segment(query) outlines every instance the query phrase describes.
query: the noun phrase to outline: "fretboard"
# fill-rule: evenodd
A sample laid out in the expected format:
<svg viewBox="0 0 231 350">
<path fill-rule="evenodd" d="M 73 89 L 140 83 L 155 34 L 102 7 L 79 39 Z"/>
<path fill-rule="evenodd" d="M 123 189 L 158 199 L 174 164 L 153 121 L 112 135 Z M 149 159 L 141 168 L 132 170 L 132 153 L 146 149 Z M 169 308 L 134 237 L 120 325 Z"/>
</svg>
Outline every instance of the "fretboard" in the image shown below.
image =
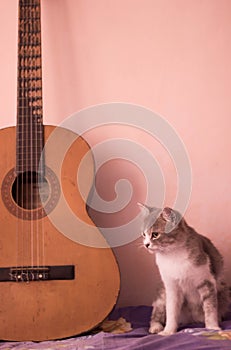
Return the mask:
<svg viewBox="0 0 231 350">
<path fill-rule="evenodd" d="M 16 172 L 20 173 L 28 171 L 43 171 L 43 166 L 39 169 L 40 160 L 44 144 L 43 135 L 42 90 L 42 71 L 41 48 L 41 32 L 40 9 L 40 0 L 19 0 L 18 36 L 18 60 L 17 115 L 17 131 L 16 166 Z"/>
</svg>

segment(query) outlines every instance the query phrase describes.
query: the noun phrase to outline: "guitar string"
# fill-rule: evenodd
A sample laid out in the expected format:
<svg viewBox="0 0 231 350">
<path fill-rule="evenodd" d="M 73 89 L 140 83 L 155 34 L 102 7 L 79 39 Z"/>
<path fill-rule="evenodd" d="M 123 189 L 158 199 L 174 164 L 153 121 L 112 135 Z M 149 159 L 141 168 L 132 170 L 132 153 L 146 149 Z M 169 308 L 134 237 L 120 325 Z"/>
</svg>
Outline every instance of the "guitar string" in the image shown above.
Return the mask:
<svg viewBox="0 0 231 350">
<path fill-rule="evenodd" d="M 41 163 L 39 164 L 43 144 L 42 136 L 40 128 L 41 123 L 42 111 L 42 75 L 41 52 L 41 25 L 40 16 L 41 18 L 40 9 L 40 0 L 34 0 L 33 14 L 34 18 L 34 28 L 35 36 L 34 36 L 36 51 L 34 55 L 34 64 L 36 72 L 35 77 L 38 78 L 34 80 L 35 102 L 35 115 L 33 116 L 33 120 L 35 127 L 35 140 L 34 145 L 35 165 L 37 173 L 37 181 L 36 185 L 38 190 L 38 201 L 36 204 L 36 209 L 39 203 L 40 210 L 42 206 L 41 195 L 41 186 L 43 186 L 43 164 Z M 36 246 L 37 266 L 43 265 L 42 260 L 43 255 L 42 252 L 43 244 L 43 240 L 41 236 L 43 237 L 43 220 L 39 220 L 39 212 L 40 211 L 36 210 L 36 216 L 35 220 L 36 230 Z"/>
<path fill-rule="evenodd" d="M 20 191 L 19 205 L 23 208 L 24 206 L 24 184 L 23 173 L 24 169 L 23 165 L 23 161 L 25 157 L 24 141 L 25 137 L 24 132 L 25 134 L 25 128 L 24 124 L 25 118 L 24 114 L 26 113 L 26 101 L 25 90 L 26 92 L 25 85 L 25 74 L 26 70 L 24 68 L 25 64 L 25 60 L 24 55 L 20 58 L 20 81 L 22 85 L 21 96 L 21 100 L 22 108 L 19 112 L 20 120 L 19 119 L 20 125 L 20 134 L 19 136 L 21 144 L 20 166 L 19 167 L 18 177 L 19 181 L 18 184 Z M 24 244 L 25 238 L 24 240 L 23 220 L 23 216 L 20 221 L 19 228 L 20 253 L 20 263 L 21 271 L 20 276 L 22 276 L 24 261 Z M 21 43 L 23 44 L 23 48 L 25 48 L 25 43 L 26 39 L 25 32 L 25 7 L 22 6 L 23 4 L 21 3 L 21 17 L 20 22 L 21 28 Z"/>
<path fill-rule="evenodd" d="M 36 73 L 34 61 L 35 54 L 32 54 L 31 60 L 32 70 L 32 77 L 31 82 L 32 80 L 31 87 L 32 91 L 31 98 L 32 102 L 30 103 L 32 104 L 31 109 L 31 141 L 31 171 L 35 172 L 36 173 L 32 173 L 32 179 L 34 175 L 35 177 L 32 182 L 32 187 L 33 185 L 33 181 L 35 181 L 34 187 L 35 193 L 36 196 L 32 196 L 31 213 L 32 211 L 32 214 L 34 209 L 36 214 L 37 204 L 37 177 L 36 179 L 37 174 L 36 163 L 34 159 L 35 155 L 35 151 L 34 147 L 36 140 L 32 139 L 36 136 L 36 129 L 34 133 L 33 132 L 35 124 L 35 119 L 34 121 L 35 116 L 34 114 L 36 110 L 36 82 Z M 34 48 L 36 44 L 36 35 L 35 20 L 35 7 L 34 0 L 32 0 L 31 9 L 31 28 L 33 33 L 32 36 L 34 43 L 33 41 Z M 31 226 L 32 230 L 31 235 L 31 254 L 33 259 L 34 253 L 34 239 L 36 236 L 34 238 L 34 224 L 36 225 L 37 221 L 33 220 L 35 219 L 34 216 L 31 220 Z M 32 258 L 32 260 L 31 264 L 33 268 L 34 263 Z M 32 193 L 33 195 L 33 188 L 31 188 Z M 35 236 L 36 234 L 36 228 L 35 230 Z M 35 201 L 35 203 L 32 202 Z"/>
<path fill-rule="evenodd" d="M 26 120 L 25 118 L 26 126 L 26 154 L 25 185 L 25 193 L 26 191 L 24 207 L 27 209 L 25 210 L 30 210 L 32 191 L 32 179 L 30 179 L 31 175 L 29 171 L 31 159 L 30 148 L 31 138 L 30 140 L 31 118 L 30 114 L 31 112 L 31 97 L 29 92 L 31 81 L 31 69 L 30 65 L 31 65 L 29 52 L 29 48 L 31 43 L 31 38 L 29 25 L 31 18 L 31 8 L 29 7 L 28 15 L 25 20 L 25 34 L 27 38 L 27 46 L 25 62 L 26 72 L 27 72 L 26 77 L 26 90 L 28 95 L 27 98 L 27 103 Z M 26 220 L 25 240 L 24 257 L 27 267 L 29 266 L 28 257 L 29 251 L 30 253 L 29 247 L 29 243 L 31 231 L 31 221 L 29 225 Z M 25 223 L 24 226 L 25 228 Z"/>
<path fill-rule="evenodd" d="M 35 130 L 35 147 L 34 151 L 35 159 L 35 165 L 37 173 L 36 184 L 38 192 L 37 194 L 39 198 L 37 199 L 40 200 L 40 184 L 39 182 L 40 180 L 38 164 L 38 148 L 37 150 L 38 141 L 37 136 L 38 138 L 37 118 L 38 118 L 37 114 L 38 108 L 38 99 L 39 95 L 38 90 L 39 92 L 38 85 L 38 80 L 34 79 L 35 102 L 35 114 L 33 118 L 34 119 L 35 118 L 36 120 L 33 120 L 36 129 Z M 33 9 L 34 21 L 33 20 L 34 26 L 34 32 L 36 33 L 34 38 L 35 42 L 35 46 L 37 50 L 39 39 L 39 26 L 37 22 L 39 17 L 37 13 L 38 3 L 35 1 Z M 37 258 L 36 265 L 40 267 L 40 260 L 39 253 L 40 255 L 39 242 L 39 236 L 40 232 L 39 217 L 38 211 L 36 210 L 36 217 L 34 223 L 35 221 L 36 229 L 36 254 Z M 37 66 L 37 52 L 34 56 L 36 58 L 34 61 L 34 65 Z M 35 74 L 39 80 L 40 74 Z M 41 203 L 36 202 L 36 209 L 37 209 L 37 205 Z"/>
<path fill-rule="evenodd" d="M 41 180 L 40 176 L 39 171 L 38 148 L 38 142 L 39 136 L 38 131 L 38 114 L 39 108 L 38 103 L 39 105 L 39 100 L 38 98 L 40 94 L 38 91 L 39 91 L 40 81 L 41 76 L 39 68 L 38 69 L 38 76 L 37 85 L 36 84 L 36 79 L 35 82 L 35 87 L 37 86 L 37 88 L 35 88 L 36 93 L 36 101 L 35 106 L 36 110 L 35 113 L 36 117 L 36 121 L 34 120 L 36 124 L 35 141 L 35 155 L 36 159 L 35 163 L 37 168 L 37 184 L 38 188 L 39 204 L 40 206 L 40 180 Z M 36 45 L 36 49 L 41 46 L 40 35 L 39 36 L 40 26 L 40 19 L 39 6 L 39 2 L 35 1 L 34 8 L 34 15 L 35 19 L 34 21 L 35 25 L 35 29 L 36 35 L 35 34 Z M 41 229 L 40 231 L 39 214 L 37 210 L 36 213 L 36 239 L 37 245 L 36 243 L 37 250 L 36 248 L 37 258 L 37 265 L 40 266 L 40 234 Z M 36 58 L 35 62 L 37 67 L 37 58 Z M 36 55 L 34 56 L 36 57 L 38 56 Z M 38 66 L 40 66 L 39 63 Z"/>
<path fill-rule="evenodd" d="M 25 21 L 25 27 L 27 39 L 27 50 L 25 62 L 26 69 L 27 73 L 26 76 L 27 88 L 26 90 L 28 95 L 27 98 L 27 106 L 28 104 L 26 119 L 26 173 L 25 171 L 26 176 L 25 189 L 26 193 L 25 200 L 25 205 L 27 213 L 29 214 L 31 209 L 32 201 L 32 184 L 31 161 L 31 81 L 32 83 L 31 77 L 32 73 L 31 72 L 31 61 L 29 51 L 30 46 L 32 41 L 32 37 L 30 32 L 31 12 L 31 6 L 26 9 L 28 9 L 28 15 Z M 29 267 L 29 263 L 31 254 L 30 246 L 31 238 L 31 221 L 26 220 L 26 231 L 25 248 L 24 252 L 25 255 L 26 267 Z M 29 6 L 30 4 L 30 0 L 29 1 Z"/>
<path fill-rule="evenodd" d="M 41 1 L 39 0 L 38 3 L 38 15 L 39 21 L 38 25 L 39 33 L 39 39 L 40 43 L 39 48 L 39 55 L 40 77 L 40 81 L 39 85 L 41 90 L 40 91 L 41 96 L 40 97 L 39 101 L 40 101 L 39 111 L 40 109 L 39 122 L 37 125 L 39 125 L 39 150 L 40 162 L 41 168 L 40 166 L 41 174 L 41 181 L 45 181 L 44 182 L 44 197 L 46 194 L 46 190 L 45 171 L 46 171 L 45 167 L 43 149 L 44 142 L 43 125 L 43 112 L 42 85 L 42 42 L 41 21 Z M 42 219 L 40 228 L 41 228 L 41 261 L 43 268 L 45 265 L 45 236 L 44 223 L 44 219 Z M 41 199 L 41 206 L 45 205 Z M 41 182 L 41 186 L 43 186 L 43 183 Z M 45 196 L 44 199 L 45 201 Z"/>
<path fill-rule="evenodd" d="M 32 5 L 31 0 L 29 0 L 29 4 L 27 3 L 25 7 L 27 13 L 24 21 L 25 29 L 26 42 L 25 59 L 24 66 L 25 64 L 25 82 L 26 100 L 27 106 L 25 120 L 26 137 L 25 142 L 25 159 L 26 163 L 25 174 L 25 202 L 23 207 L 28 215 L 32 215 L 33 205 L 33 159 L 32 161 L 33 149 L 32 119 L 33 109 L 33 62 L 31 49 L 33 46 L 33 30 L 32 9 Z M 32 266 L 33 268 L 33 222 L 32 218 L 28 217 L 24 224 L 24 229 L 26 226 L 26 230 L 24 232 L 25 236 L 24 253 L 24 257 L 27 267 Z M 28 274 L 24 277 L 28 280 Z"/>
<path fill-rule="evenodd" d="M 34 199 L 34 188 L 33 190 L 34 185 L 33 160 L 33 125 L 33 73 L 33 54 L 31 51 L 29 55 L 30 75 L 30 87 L 31 91 L 29 101 L 30 99 L 30 109 L 29 107 L 30 115 L 29 119 L 30 127 L 29 138 L 30 146 L 29 155 L 30 153 L 29 159 L 30 157 L 30 178 L 31 176 L 30 183 L 30 213 L 33 217 Z M 31 0 L 30 0 L 29 6 L 30 4 L 30 17 L 28 25 L 28 30 L 30 33 L 28 34 L 30 39 L 30 44 L 31 48 L 33 47 L 34 33 L 33 35 L 34 29 L 33 10 Z M 33 251 L 34 239 L 33 220 L 34 219 L 30 218 L 30 242 L 31 254 L 30 252 L 31 258 L 31 266 L 33 269 L 34 261 L 34 249 Z"/>
<path fill-rule="evenodd" d="M 20 145 L 19 152 L 22 154 L 19 154 L 20 159 L 19 164 L 18 175 L 17 173 L 18 179 L 18 191 L 20 191 L 18 205 L 22 208 L 24 208 L 24 197 L 25 193 L 24 184 L 24 167 L 23 162 L 26 156 L 26 149 L 24 149 L 26 135 L 25 134 L 25 116 L 27 108 L 26 103 L 26 86 L 25 81 L 26 83 L 25 77 L 26 73 L 25 64 L 25 55 L 23 55 L 19 58 L 20 60 L 20 79 L 21 89 L 19 111 L 19 139 Z M 18 234 L 19 234 L 20 249 L 19 254 L 21 271 L 20 275 L 21 277 L 23 272 L 24 258 L 24 249 L 25 239 L 24 235 L 25 235 L 23 222 L 24 216 L 22 211 L 22 217 L 19 222 L 18 228 L 19 230 Z M 25 51 L 26 34 L 25 36 L 25 13 L 26 9 L 23 6 L 23 2 L 21 2 L 20 7 L 21 7 L 20 12 L 20 32 L 21 38 L 20 43 Z M 19 208 L 18 212 L 21 210 Z M 19 214 L 18 218 L 21 216 Z"/>
<path fill-rule="evenodd" d="M 16 150 L 18 159 L 17 157 L 16 171 L 15 173 L 16 177 L 15 182 L 16 180 L 16 197 L 15 197 L 17 205 L 16 208 L 17 221 L 16 228 L 16 244 L 17 248 L 16 252 L 16 270 L 20 264 L 20 243 L 19 236 L 20 238 L 19 227 L 19 209 L 20 193 L 19 178 L 20 160 L 22 149 L 20 142 L 21 138 L 20 132 L 21 130 L 20 119 L 21 118 L 20 114 L 23 113 L 23 101 L 22 97 L 23 85 L 21 76 L 22 72 L 21 67 L 22 37 L 20 29 L 22 28 L 22 20 L 23 14 L 22 7 L 19 0 L 18 15 L 18 69 L 17 73 L 18 77 L 17 84 L 18 84 L 17 95 L 17 125 L 16 129 L 17 133 L 17 148 Z"/>
<path fill-rule="evenodd" d="M 39 43 L 39 27 L 37 23 L 39 17 L 37 11 L 38 5 L 36 0 L 32 0 L 32 5 L 31 9 L 32 13 L 31 16 L 33 44 L 34 52 L 31 59 L 32 71 L 32 85 L 32 105 L 31 128 L 31 154 L 33 163 L 30 169 L 34 171 L 35 191 L 35 195 L 32 199 L 36 202 L 32 204 L 33 211 L 34 216 L 32 220 L 32 228 L 31 237 L 32 235 L 31 245 L 32 257 L 36 256 L 36 265 L 40 267 L 40 249 L 39 238 L 40 230 L 38 209 L 40 205 L 40 192 L 39 183 L 40 179 L 38 165 L 38 131 L 37 124 L 38 100 L 39 94 L 38 83 L 40 76 L 39 68 L 37 64 L 37 50 Z M 34 239 L 37 242 L 34 245 Z"/>
<path fill-rule="evenodd" d="M 28 98 L 26 94 L 26 61 L 25 57 L 27 52 L 26 47 L 27 38 L 26 29 L 26 9 L 22 0 L 19 0 L 18 17 L 18 54 L 18 84 L 17 121 L 17 155 L 18 157 L 16 170 L 16 191 L 17 213 L 17 235 L 16 233 L 17 246 L 16 267 L 20 268 L 21 272 L 18 272 L 18 276 L 22 276 L 24 263 L 25 237 L 25 233 L 23 221 L 24 221 L 24 196 L 26 196 L 24 185 L 25 178 L 24 173 L 26 165 L 22 163 L 26 160 L 26 137 L 25 132 L 26 128 L 25 121 L 26 123 Z M 16 274 L 15 278 L 18 278 Z"/>
<path fill-rule="evenodd" d="M 23 173 L 22 185 L 24 188 L 23 193 L 24 191 L 23 203 L 22 207 L 23 209 L 24 215 L 28 214 L 30 203 L 30 187 L 29 161 L 29 146 L 30 118 L 30 60 L 29 55 L 30 39 L 29 30 L 30 12 L 30 8 L 24 6 L 25 13 L 24 20 L 24 30 L 25 44 L 24 67 L 24 83 L 25 93 L 24 91 L 25 99 L 25 115 L 23 115 L 24 120 L 25 136 L 23 139 L 25 150 L 24 154 L 25 156 L 24 160 L 25 164 L 24 166 Z M 23 266 L 28 267 L 28 259 L 29 249 L 28 244 L 30 232 L 30 224 L 28 225 L 27 217 L 24 217 L 22 221 L 23 228 L 22 235 L 24 236 L 23 247 Z M 25 276 L 23 271 L 23 281 Z M 27 3 L 24 0 L 24 5 Z"/>
<path fill-rule="evenodd" d="M 22 185 L 21 183 L 22 189 L 22 208 L 25 208 L 26 202 L 27 190 L 26 186 L 27 180 L 27 176 L 26 172 L 27 166 L 27 136 L 28 132 L 26 122 L 27 124 L 28 110 L 28 99 L 26 87 L 26 81 L 28 73 L 26 66 L 25 54 L 22 63 L 23 67 L 22 68 L 22 72 L 24 89 L 24 93 L 23 97 L 24 101 L 23 103 L 25 107 L 22 118 L 22 125 L 23 131 L 22 142 L 24 142 L 23 147 L 23 156 L 21 161 L 22 163 L 21 169 L 22 171 Z M 25 223 L 25 219 L 23 216 L 21 223 L 21 229 L 20 233 L 22 237 L 22 268 L 21 275 L 23 279 L 23 267 L 25 264 L 25 257 L 27 237 L 27 226 Z M 26 32 L 26 7 L 24 7 L 23 30 L 23 39 L 26 47 L 28 40 L 28 36 Z M 25 159 L 25 164 L 23 163 Z M 25 51 L 27 52 L 27 48 Z"/>
</svg>

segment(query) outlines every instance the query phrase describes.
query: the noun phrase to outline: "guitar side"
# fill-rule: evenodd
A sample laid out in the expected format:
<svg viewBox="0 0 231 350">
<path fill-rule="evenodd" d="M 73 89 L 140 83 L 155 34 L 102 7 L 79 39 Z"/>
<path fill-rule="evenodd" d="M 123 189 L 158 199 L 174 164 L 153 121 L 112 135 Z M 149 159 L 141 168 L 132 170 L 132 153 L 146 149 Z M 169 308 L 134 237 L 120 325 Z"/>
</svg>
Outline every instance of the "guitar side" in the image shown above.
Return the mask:
<svg viewBox="0 0 231 350">
<path fill-rule="evenodd" d="M 107 245 L 104 239 L 87 214 L 86 205 L 84 198 L 90 190 L 93 178 L 94 166 L 89 146 L 82 137 L 78 137 L 68 130 L 51 126 L 44 126 L 45 143 L 54 131 L 58 131 L 58 138 L 56 143 L 45 154 L 46 165 L 55 173 L 60 183 L 61 195 L 54 207 L 48 215 L 33 218 L 28 220 L 13 214 L 1 196 L 0 201 L 0 221 L 1 225 L 0 244 L 0 272 L 2 268 L 18 266 L 20 259 L 23 266 L 38 266 L 38 259 L 43 262 L 44 266 L 72 266 L 74 270 L 74 277 L 68 280 L 62 279 L 57 279 L 41 281 L 0 281 L 0 339 L 23 341 L 29 340 L 38 341 L 68 337 L 88 331 L 101 322 L 108 314 L 115 304 L 118 296 L 120 281 L 118 267 L 112 251 Z M 0 130 L 0 180 L 2 185 L 8 173 L 15 167 L 16 127 L 11 127 Z M 60 146 L 66 143 L 69 145 L 61 165 L 56 161 Z M 64 201 L 72 217 L 79 219 L 74 221 L 75 225 L 68 221 L 63 206 Z M 91 241 L 92 236 L 104 248 L 94 247 Z M 79 169 L 81 174 L 81 192 L 78 187 L 77 173 Z M 86 245 L 81 243 L 79 239 L 83 234 L 86 238 Z M 26 215 L 31 210 L 19 208 L 21 212 Z M 65 233 L 58 227 L 64 223 Z M 72 144 L 67 143 L 73 139 Z M 14 202 L 11 196 L 10 202 Z M 42 235 L 39 234 L 41 227 Z"/>
</svg>

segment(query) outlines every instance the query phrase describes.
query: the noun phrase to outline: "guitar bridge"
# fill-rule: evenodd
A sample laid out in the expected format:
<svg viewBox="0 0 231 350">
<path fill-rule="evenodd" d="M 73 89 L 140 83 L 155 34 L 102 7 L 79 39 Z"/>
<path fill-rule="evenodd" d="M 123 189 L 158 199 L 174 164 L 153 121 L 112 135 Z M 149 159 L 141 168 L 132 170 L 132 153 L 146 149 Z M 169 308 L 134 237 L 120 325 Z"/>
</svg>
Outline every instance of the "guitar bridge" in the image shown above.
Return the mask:
<svg viewBox="0 0 231 350">
<path fill-rule="evenodd" d="M 37 281 L 60 280 L 73 280 L 75 277 L 75 265 L 59 265 L 57 266 L 34 266 L 12 267 L 8 267 L 0 268 L 0 282 L 29 282 Z"/>
</svg>

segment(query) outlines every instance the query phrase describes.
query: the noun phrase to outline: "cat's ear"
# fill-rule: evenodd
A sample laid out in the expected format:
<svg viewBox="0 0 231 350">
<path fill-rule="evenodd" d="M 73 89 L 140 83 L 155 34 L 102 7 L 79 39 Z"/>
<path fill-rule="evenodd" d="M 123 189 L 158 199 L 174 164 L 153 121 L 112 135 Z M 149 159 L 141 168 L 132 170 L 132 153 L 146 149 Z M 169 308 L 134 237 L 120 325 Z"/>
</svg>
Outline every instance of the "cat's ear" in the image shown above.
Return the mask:
<svg viewBox="0 0 231 350">
<path fill-rule="evenodd" d="M 174 210 L 168 207 L 165 207 L 162 212 L 162 216 L 165 221 L 170 222 L 174 224 L 176 224 L 177 220 L 177 216 Z"/>
<path fill-rule="evenodd" d="M 137 204 L 140 208 L 141 212 L 143 216 L 148 216 L 151 212 L 153 208 L 150 207 L 142 203 L 138 202 Z"/>
</svg>

